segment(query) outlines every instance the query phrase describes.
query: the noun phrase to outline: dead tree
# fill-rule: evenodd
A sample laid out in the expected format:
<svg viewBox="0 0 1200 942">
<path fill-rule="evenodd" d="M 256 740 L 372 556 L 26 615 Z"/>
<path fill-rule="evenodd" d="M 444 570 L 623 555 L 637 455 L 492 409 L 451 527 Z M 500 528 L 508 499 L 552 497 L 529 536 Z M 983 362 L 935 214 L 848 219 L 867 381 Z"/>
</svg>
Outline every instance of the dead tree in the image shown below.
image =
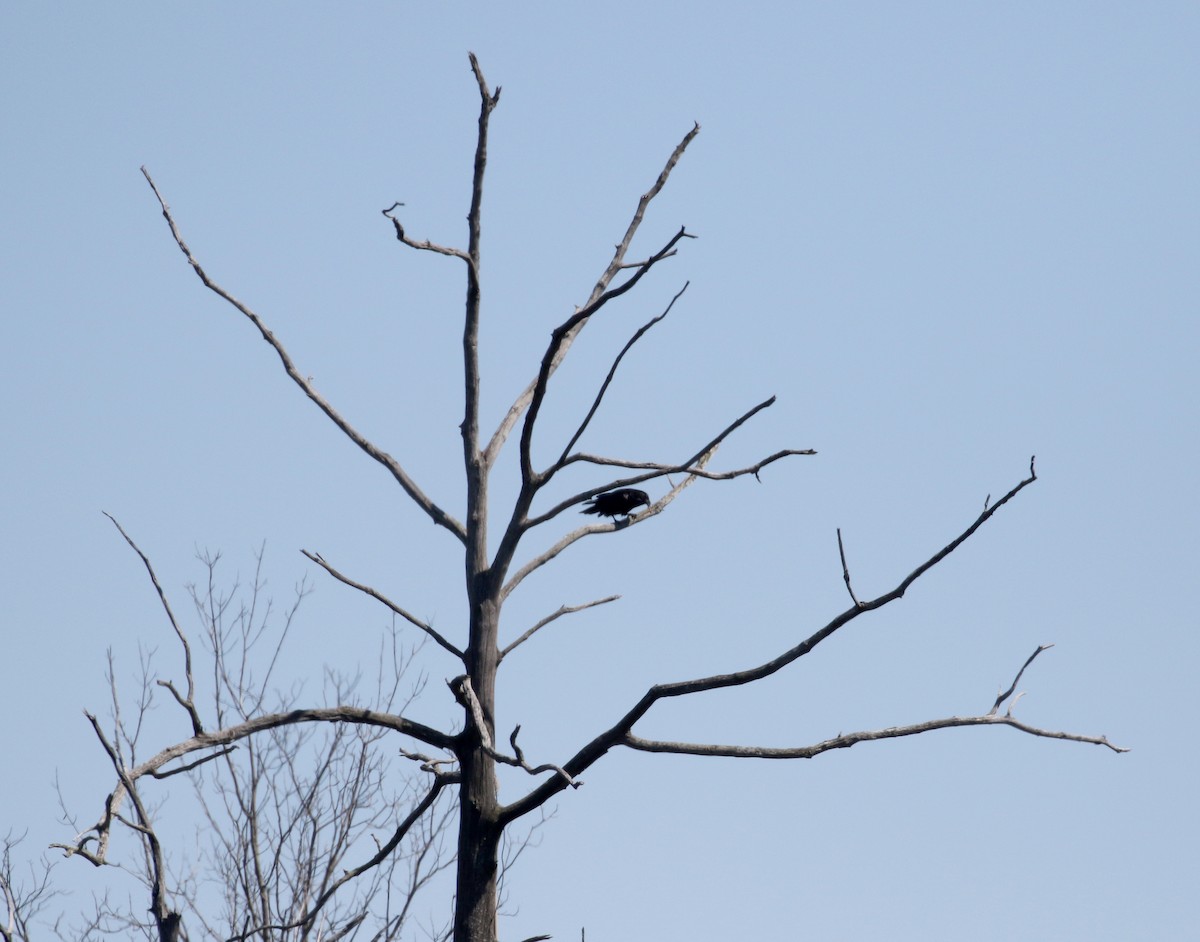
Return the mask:
<svg viewBox="0 0 1200 942">
<path fill-rule="evenodd" d="M 118 775 L 98 821 L 66 849 L 97 864 L 105 861 L 114 824 L 122 821 L 151 840 L 153 829 L 140 797 L 153 777 L 193 769 L 222 756 L 231 746 L 290 728 L 339 723 L 405 743 L 402 748 L 429 775 L 424 791 L 374 855 L 351 867 L 276 928 L 309 928 L 342 889 L 388 859 L 406 835 L 430 814 L 443 790 L 452 793 L 457 821 L 456 892 L 451 934 L 454 942 L 496 942 L 499 854 L 505 831 L 567 788 L 580 787 L 582 775 L 613 748 L 707 756 L 805 758 L 868 741 L 909 736 L 947 727 L 1005 725 L 1031 735 L 1096 744 L 1121 752 L 1103 737 L 1054 731 L 1024 723 L 1012 714 L 1017 682 L 1026 666 L 1048 646 L 1038 647 L 986 714 L 943 718 L 907 726 L 842 734 L 822 742 L 788 748 L 649 740 L 634 732 L 638 722 L 662 700 L 754 683 L 788 667 L 852 622 L 901 598 L 911 585 L 958 548 L 1037 479 L 1031 459 L 1028 474 L 892 588 L 875 598 L 858 598 L 842 551 L 842 571 L 852 604 L 775 657 L 749 669 L 653 685 L 620 716 L 565 757 L 527 757 L 518 742 L 519 726 L 501 738 L 494 709 L 503 659 L 553 621 L 578 610 L 613 602 L 615 596 L 558 608 L 506 645 L 497 633 L 502 606 L 517 586 L 584 538 L 620 539 L 623 531 L 655 521 L 695 480 L 726 481 L 759 473 L 783 459 L 816 454 L 812 449 L 785 448 L 740 468 L 713 469 L 714 455 L 741 427 L 775 402 L 773 397 L 752 406 L 676 460 L 636 461 L 590 453 L 578 447 L 626 354 L 677 302 L 686 284 L 664 310 L 633 334 L 615 358 L 586 413 L 547 466 L 534 461 L 534 443 L 549 394 L 549 382 L 582 330 L 694 237 L 682 227 L 663 243 L 631 261 L 630 252 L 646 212 L 699 131 L 698 125 L 686 132 L 637 206 L 611 257 L 585 300 L 553 329 L 531 379 L 489 436 L 480 428 L 480 356 L 482 209 L 490 120 L 501 99 L 470 56 L 480 104 L 465 248 L 439 244 L 409 235 L 397 202 L 383 212 L 403 247 L 448 257 L 463 265 L 466 287 L 462 338 L 463 410 L 460 430 L 467 489 L 460 514 L 438 504 L 395 456 L 364 435 L 316 389 L 263 318 L 210 276 L 188 246 L 160 190 L 142 168 L 177 245 L 202 283 L 249 320 L 277 355 L 288 377 L 359 449 L 385 469 L 421 512 L 462 546 L 469 619 L 464 637 L 448 637 L 373 586 L 365 585 L 312 550 L 303 555 L 332 578 L 373 598 L 440 648 L 457 667 L 450 689 L 462 712 L 462 730 L 451 732 L 425 726 L 400 713 L 345 705 L 300 707 L 274 712 L 259 708 L 207 725 L 193 706 L 191 669 L 184 670 L 186 689 L 167 688 L 191 720 L 188 735 L 137 764 L 123 761 L 96 727 Z M 563 515 L 611 490 L 666 480 L 666 494 L 618 518 L 565 529 Z M 497 509 L 489 500 L 489 479 L 512 439 L 520 483 L 512 505 Z M 550 504 L 543 496 L 563 471 L 592 469 L 594 483 Z M 523 793 L 502 801 L 497 784 L 498 763 L 528 772 L 532 785 Z M 249 938 L 265 928 L 253 920 L 232 938 Z M 499 527 L 494 553 L 489 554 L 488 525 Z M 530 558 L 516 566 L 519 546 Z M 278 919 L 262 911 L 254 919 Z M 159 923 L 170 914 L 160 906 Z"/>
<path fill-rule="evenodd" d="M 122 814 L 117 792 L 106 800 L 107 827 L 85 829 L 67 851 L 97 864 L 110 862 L 107 841 L 111 825 L 121 824 L 134 833 L 141 850 L 117 863 L 143 885 L 148 908 L 102 896 L 75 935 L 79 940 L 141 936 L 166 942 L 183 938 L 185 912 L 190 940 L 254 937 L 261 939 L 355 938 L 396 939 L 408 927 L 413 901 L 425 885 L 454 862 L 449 839 L 453 805 L 425 787 L 422 773 L 381 745 L 387 726 L 336 722 L 269 722 L 254 735 L 240 736 L 167 767 L 140 759 L 155 692 L 163 689 L 185 714 L 194 736 L 205 737 L 206 719 L 223 732 L 255 725 L 266 712 L 280 718 L 298 706 L 293 690 L 279 690 L 273 675 L 308 586 L 302 581 L 289 608 L 279 613 L 264 595 L 261 550 L 249 586 L 224 588 L 218 575 L 219 555 L 201 555 L 206 579 L 189 590 L 201 630 L 196 646 L 178 621 L 148 558 L 114 519 L 113 524 L 140 558 L 155 587 L 182 654 L 184 684 L 160 679 L 146 654 L 135 696 L 122 696 L 110 653 L 111 723 L 87 715 L 114 768 L 134 815 Z M 410 677 L 414 651 L 402 647 L 395 628 L 384 636 L 373 684 L 327 672 L 323 700 L 341 705 L 326 716 L 343 712 L 403 714 L 423 691 L 424 680 Z M 181 818 L 195 821 L 193 834 L 159 823 L 147 784 L 186 774 L 193 781 L 194 805 L 177 794 L 170 799 L 187 805 Z M 367 845 L 379 851 L 368 866 L 358 860 Z M 373 839 L 390 831 L 395 834 L 382 851 Z M 324 901 L 316 919 L 308 916 L 314 899 Z"/>
<path fill-rule="evenodd" d="M 24 835 L 18 837 L 9 832 L 0 842 L 0 942 L 29 942 L 35 937 L 30 925 L 60 893 L 53 885 L 51 878 L 54 864 L 44 860 L 29 863 L 25 874 L 19 873 L 12 852 L 24 841 Z"/>
</svg>

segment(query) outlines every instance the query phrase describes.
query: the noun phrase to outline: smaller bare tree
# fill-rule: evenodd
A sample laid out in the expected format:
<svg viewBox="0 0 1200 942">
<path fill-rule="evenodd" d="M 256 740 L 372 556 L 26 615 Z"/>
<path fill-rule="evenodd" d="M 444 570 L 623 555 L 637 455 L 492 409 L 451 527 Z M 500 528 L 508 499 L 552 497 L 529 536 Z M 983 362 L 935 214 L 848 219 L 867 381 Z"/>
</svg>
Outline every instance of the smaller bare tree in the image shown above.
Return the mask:
<svg viewBox="0 0 1200 942">
<path fill-rule="evenodd" d="M 112 700 L 110 728 L 87 716 L 126 790 L 135 815 L 130 819 L 115 810 L 107 825 L 122 824 L 137 837 L 135 857 L 112 864 L 135 875 L 150 901 L 150 909 L 102 897 L 78 936 L 85 938 L 135 934 L 167 942 L 181 938 L 182 913 L 188 913 L 188 938 L 290 940 L 345 938 L 396 939 L 408 922 L 416 895 L 455 859 L 446 839 L 454 807 L 420 790 L 412 775 L 397 774 L 386 750 L 378 747 L 383 730 L 360 724 L 282 724 L 207 754 L 203 759 L 149 775 L 160 780 L 188 772 L 199 814 L 193 835 L 171 837 L 189 852 L 174 860 L 164 852 L 163 832 L 134 775 L 156 690 L 165 690 L 186 715 L 195 735 L 205 734 L 198 703 L 202 686 L 212 703 L 204 710 L 223 729 L 251 723 L 264 712 L 279 715 L 294 710 L 300 690 L 277 690 L 274 674 L 297 614 L 309 588 L 301 582 L 287 611 L 278 612 L 264 593 L 263 552 L 258 551 L 252 583 L 222 588 L 218 554 L 201 554 L 205 580 L 188 588 L 201 629 L 198 657 L 173 611 L 148 558 L 114 519 L 110 518 L 146 567 L 173 630 L 183 662 L 183 686 L 156 677 L 152 657 L 143 653 L 138 691 L 128 715 L 124 712 L 110 651 L 108 677 Z M 324 700 L 339 706 L 389 714 L 407 712 L 426 684 L 424 678 L 411 676 L 414 650 L 402 648 L 394 624 L 383 640 L 373 687 L 364 699 L 362 679 L 325 672 Z M 81 844 L 70 849 L 99 865 L 107 831 L 94 854 Z M 374 853 L 365 864 L 350 866 L 348 857 L 372 845 Z M 383 844 L 374 835 L 399 830 L 401 837 Z M 15 908 L 28 915 L 31 906 L 25 902 Z M 302 918 L 315 907 L 320 919 Z M 398 827 L 411 816 L 417 827 Z"/>
<path fill-rule="evenodd" d="M 34 935 L 30 928 L 32 923 L 61 892 L 54 888 L 51 878 L 54 865 L 43 857 L 36 861 L 27 861 L 27 875 L 18 874 L 18 864 L 14 862 L 14 852 L 28 834 L 17 836 L 10 831 L 0 842 L 0 941 L 5 942 L 32 942 Z"/>
</svg>

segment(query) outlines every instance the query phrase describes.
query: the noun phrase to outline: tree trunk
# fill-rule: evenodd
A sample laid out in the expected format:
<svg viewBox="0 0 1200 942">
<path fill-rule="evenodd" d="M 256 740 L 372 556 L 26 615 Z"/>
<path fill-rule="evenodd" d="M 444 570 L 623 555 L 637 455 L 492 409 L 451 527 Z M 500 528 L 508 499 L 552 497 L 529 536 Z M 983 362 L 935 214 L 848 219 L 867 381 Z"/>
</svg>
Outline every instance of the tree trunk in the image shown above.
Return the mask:
<svg viewBox="0 0 1200 942">
<path fill-rule="evenodd" d="M 472 759 L 464 765 L 460 804 L 456 899 L 453 942 L 497 942 L 498 855 L 501 831 L 496 822 L 496 789 L 493 760 L 480 750 L 476 750 Z"/>
<path fill-rule="evenodd" d="M 461 773 L 456 897 L 453 942 L 497 942 L 498 861 L 502 827 L 498 824 L 499 806 L 495 761 L 482 746 L 481 735 L 470 712 L 466 710 L 463 744 L 459 751 Z M 499 614 L 495 581 L 487 570 L 482 570 L 471 582 L 472 606 L 471 642 L 466 653 L 468 676 L 482 710 L 487 735 L 495 745 L 495 685 L 498 662 L 497 638 Z"/>
</svg>

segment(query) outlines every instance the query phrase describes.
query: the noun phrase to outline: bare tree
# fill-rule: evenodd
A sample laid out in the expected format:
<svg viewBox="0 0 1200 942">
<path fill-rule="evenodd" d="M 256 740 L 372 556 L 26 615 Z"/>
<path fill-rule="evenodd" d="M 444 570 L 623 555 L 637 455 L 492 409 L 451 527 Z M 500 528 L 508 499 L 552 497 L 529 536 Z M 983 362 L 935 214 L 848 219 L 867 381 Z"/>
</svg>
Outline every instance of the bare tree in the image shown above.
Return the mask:
<svg viewBox="0 0 1200 942">
<path fill-rule="evenodd" d="M 913 583 L 952 553 L 1037 479 L 1032 459 L 1026 476 L 887 592 L 865 601 L 856 595 L 839 533 L 842 569 L 851 604 L 775 657 L 749 669 L 653 685 L 608 726 L 565 757 L 528 757 L 518 743 L 519 725 L 501 739 L 494 710 L 500 668 L 507 655 L 561 617 L 615 600 L 615 595 L 557 608 L 504 647 L 497 632 L 503 604 L 521 582 L 585 538 L 614 538 L 659 516 L 696 480 L 727 481 L 753 474 L 785 459 L 815 454 L 808 448 L 784 448 L 742 467 L 714 470 L 715 454 L 741 427 L 774 403 L 774 397 L 758 402 L 674 460 L 638 461 L 587 452 L 578 447 L 626 354 L 677 303 L 686 283 L 662 312 L 639 329 L 616 355 L 587 412 L 547 466 L 534 461 L 534 445 L 553 375 L 587 325 L 694 237 L 684 228 L 633 261 L 629 254 L 647 211 L 701 128 L 687 130 L 634 210 L 628 225 L 585 301 L 554 328 L 531 379 L 489 436 L 480 427 L 480 354 L 482 211 L 490 120 L 501 99 L 470 56 L 480 104 L 465 248 L 438 244 L 408 234 L 397 202 L 383 212 L 402 246 L 455 259 L 463 265 L 466 285 L 462 340 L 463 414 L 460 430 L 467 489 L 461 518 L 434 501 L 397 458 L 366 437 L 314 387 L 261 316 L 210 277 L 187 244 L 169 206 L 147 171 L 142 169 L 179 248 L 203 284 L 250 321 L 277 355 L 288 377 L 362 451 L 385 469 L 419 509 L 462 546 L 469 619 L 464 637 L 448 637 L 377 589 L 341 571 L 315 551 L 302 551 L 311 562 L 340 583 L 366 594 L 428 638 L 457 664 L 450 689 L 461 710 L 462 728 L 451 732 L 417 723 L 388 694 L 381 709 L 337 701 L 331 705 L 268 704 L 263 696 L 250 699 L 227 670 L 217 668 L 218 708 L 203 718 L 195 705 L 195 679 L 186 640 L 166 608 L 185 655 L 182 685 L 161 681 L 188 719 L 188 734 L 146 759 L 135 759 L 126 734 L 110 737 L 92 720 L 117 777 L 98 820 L 64 849 L 98 865 L 107 861 L 114 824 L 127 825 L 145 841 L 151 908 L 160 939 L 171 939 L 179 918 L 167 904 L 162 850 L 143 794 L 154 779 L 186 772 L 198 780 L 218 762 L 233 770 L 233 747 L 241 746 L 241 765 L 204 805 L 212 819 L 222 815 L 231 825 L 232 842 L 217 849 L 229 859 L 228 881 L 254 889 L 231 888 L 224 928 L 230 938 L 302 936 L 321 924 L 333 938 L 356 928 L 336 901 L 361 890 L 363 880 L 394 880 L 391 867 L 403 843 L 419 832 L 428 845 L 442 792 L 450 793 L 457 827 L 456 890 L 450 936 L 456 942 L 496 942 L 502 840 L 508 830 L 567 788 L 579 788 L 582 774 L 615 747 L 662 753 L 763 758 L 806 758 L 855 744 L 959 726 L 1008 726 L 1031 735 L 1102 745 L 1119 752 L 1105 737 L 1047 730 L 1014 717 L 1017 683 L 1025 669 L 1047 646 L 1036 649 L 987 713 L 841 735 L 822 742 L 788 748 L 649 740 L 634 732 L 638 722 L 662 700 L 755 683 L 794 663 L 851 622 L 902 597 Z M 325 757 L 334 746 L 365 762 L 372 788 L 385 789 L 383 765 L 370 765 L 369 751 L 399 738 L 403 754 L 418 763 L 428 778 L 397 820 L 365 819 L 363 829 L 381 834 L 376 851 L 354 866 L 305 875 L 283 900 L 274 895 L 282 871 L 263 872 L 261 799 L 293 802 L 266 830 L 277 849 L 290 847 L 282 835 L 308 828 L 306 801 L 320 790 L 321 774 L 261 759 L 259 741 L 281 743 L 284 757 L 320 729 L 339 729 L 315 755 Z M 600 520 L 561 533 L 561 515 L 614 490 L 666 480 L 666 494 Z M 497 509 L 489 500 L 489 478 L 513 438 L 520 484 L 510 505 Z M 538 500 L 567 468 L 592 469 L 596 482 L 546 506 Z M 497 763 L 523 769 L 532 780 L 528 789 L 504 802 L 498 793 Z M 189 911 L 183 915 L 217 934 L 217 924 Z M 489 523 L 499 529 L 489 554 Z M 213 627 L 214 651 L 225 643 Z M 529 561 L 515 565 L 519 546 Z"/>
<path fill-rule="evenodd" d="M 29 942 L 34 936 L 30 925 L 59 893 L 53 886 L 51 879 L 53 864 L 44 860 L 29 863 L 26 874 L 20 874 L 12 853 L 24 841 L 25 835 L 15 836 L 10 831 L 0 842 L 0 941 L 5 942 Z"/>
<path fill-rule="evenodd" d="M 107 842 L 113 824 L 123 824 L 137 836 L 138 854 L 116 863 L 142 885 L 150 907 L 101 898 L 77 936 L 84 939 L 133 934 L 166 941 L 180 938 L 187 912 L 191 937 L 280 939 L 337 938 L 397 939 L 407 925 L 416 894 L 454 861 L 448 838 L 454 806 L 425 785 L 416 769 L 401 775 L 381 742 L 387 727 L 358 723 L 267 723 L 257 735 L 237 736 L 191 760 L 148 770 L 139 758 L 156 690 L 166 690 L 187 717 L 193 736 L 206 736 L 202 711 L 223 731 L 252 724 L 265 714 L 284 716 L 296 708 L 299 691 L 276 689 L 274 679 L 281 653 L 308 587 L 302 581 L 288 610 L 279 613 L 265 596 L 261 549 L 250 585 L 222 588 L 218 575 L 219 555 L 202 554 L 205 581 L 189 590 L 202 629 L 198 652 L 180 625 L 147 557 L 113 518 L 114 524 L 143 562 L 175 634 L 183 661 L 183 686 L 157 678 L 150 656 L 144 654 L 136 697 L 121 697 L 110 652 L 111 727 L 88 715 L 134 811 L 132 819 L 121 812 L 119 794 L 108 796 L 105 827 L 85 829 L 66 850 L 98 864 L 110 863 Z M 323 712 L 403 714 L 423 691 L 425 679 L 410 677 L 414 650 L 402 648 L 394 625 L 383 641 L 373 688 L 362 694 L 363 680 L 326 672 L 323 700 L 338 705 Z M 194 791 L 194 835 L 163 824 L 145 792 L 147 783 L 183 774 L 189 775 Z M 374 852 L 366 865 L 357 860 L 368 847 Z M 395 836 L 382 846 L 376 835 L 390 832 Z M 212 703 L 201 710 L 201 690 Z M 166 850 L 176 841 L 175 860 Z M 88 847 L 98 837 L 96 854 Z"/>
</svg>

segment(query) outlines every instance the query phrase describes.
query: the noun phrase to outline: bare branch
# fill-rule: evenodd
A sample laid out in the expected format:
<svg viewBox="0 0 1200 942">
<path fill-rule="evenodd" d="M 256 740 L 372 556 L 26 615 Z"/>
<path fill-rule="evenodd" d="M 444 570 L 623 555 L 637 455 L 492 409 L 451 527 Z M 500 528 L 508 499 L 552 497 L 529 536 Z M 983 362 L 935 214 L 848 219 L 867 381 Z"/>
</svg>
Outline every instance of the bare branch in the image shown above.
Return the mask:
<svg viewBox="0 0 1200 942">
<path fill-rule="evenodd" d="M 359 432 L 316 391 L 310 380 L 297 369 L 286 349 L 254 311 L 211 279 L 193 255 L 183 238 L 167 204 L 144 165 L 141 170 L 157 199 L 177 245 L 204 285 L 243 314 L 258 330 L 265 341 L 276 351 L 287 374 L 345 435 L 367 454 L 386 468 L 409 496 L 435 523 L 444 527 L 465 543 L 466 535 L 463 525 L 433 502 L 409 476 L 393 457 L 380 449 Z"/>
<path fill-rule="evenodd" d="M 1002 702 L 1011 696 L 1025 670 L 1039 655 L 1054 645 L 1048 644 L 1039 646 L 1022 665 L 1008 690 L 999 696 L 987 715 L 971 717 L 952 717 L 905 726 L 846 734 L 807 747 L 786 747 L 734 746 L 645 740 L 628 732 L 621 743 L 639 751 L 707 756 L 778 759 L 809 758 L 834 749 L 847 748 L 861 742 L 904 737 L 946 728 L 986 725 L 1006 725 L 1035 736 L 1104 746 L 1117 753 L 1129 752 L 1128 748 L 1116 747 L 1104 737 L 1046 730 L 1017 721 L 1012 715 L 1012 704 L 1005 716 L 998 716 L 997 711 Z"/>
<path fill-rule="evenodd" d="M 522 768 L 530 774 L 535 775 L 551 771 L 555 772 L 568 785 L 573 788 L 579 788 L 584 782 L 573 778 L 562 768 L 551 763 L 544 763 L 536 767 L 530 766 L 526 760 L 523 752 L 516 741 L 521 728 L 518 723 L 510 736 L 510 743 L 515 755 L 515 759 L 511 759 L 498 755 L 497 757 L 499 761 Z"/>
<path fill-rule="evenodd" d="M 540 620 L 500 652 L 499 661 L 503 661 L 508 654 L 535 634 L 539 630 L 564 615 L 574 613 L 620 599 L 620 595 L 612 595 L 579 605 L 573 606 L 563 605 L 556 611 Z"/>
<path fill-rule="evenodd" d="M 852 586 L 846 558 L 842 536 L 841 529 L 837 527 L 837 533 L 839 553 L 841 560 L 844 581 L 852 601 L 857 608 L 861 605 L 854 592 Z"/>
<path fill-rule="evenodd" d="M 548 563 L 568 547 L 579 540 L 592 534 L 613 532 L 626 529 L 659 514 L 687 487 L 696 480 L 698 474 L 711 458 L 718 446 L 714 446 L 713 450 L 699 459 L 695 464 L 696 471 L 691 473 L 678 485 L 644 511 L 627 517 L 619 522 L 614 519 L 610 522 L 585 525 L 563 536 L 549 548 L 526 563 L 510 578 L 501 591 L 500 598 L 502 602 L 530 574 Z M 588 498 L 601 491 L 610 489 L 612 485 L 587 493 Z M 568 506 L 581 502 L 585 497 L 565 502 Z M 546 514 L 544 520 L 562 510 L 557 509 Z M 636 481 L 642 478 L 630 479 Z"/>
<path fill-rule="evenodd" d="M 229 746 L 218 751 L 191 762 L 164 772 L 155 770 L 148 773 L 155 779 L 166 779 L 182 773 L 191 771 L 211 761 L 228 755 L 237 749 L 237 746 Z"/>
<path fill-rule="evenodd" d="M 110 821 L 115 818 L 143 836 L 147 863 L 151 901 L 150 911 L 155 921 L 161 942 L 175 942 L 180 920 L 180 914 L 173 911 L 166 901 L 166 867 L 161 843 L 137 787 L 135 778 L 125 766 L 117 748 L 109 742 L 94 714 L 85 713 L 104 749 L 108 755 L 122 787 L 128 795 L 134 807 L 137 818 L 136 822 L 130 822 L 119 815 L 119 802 L 110 796 L 107 804 L 105 818 Z M 101 838 L 102 844 L 107 836 L 107 832 Z"/>
<path fill-rule="evenodd" d="M 997 713 L 999 708 L 1008 698 L 1012 696 L 1024 672 L 1039 655 L 1053 646 L 1053 644 L 1040 645 L 1033 653 L 1032 653 L 1019 670 L 1007 690 L 998 695 L 988 715 L 991 716 Z M 1016 701 L 1014 700 L 1008 709 L 1009 716 Z"/>
<path fill-rule="evenodd" d="M 905 726 L 843 734 L 810 746 L 781 748 L 672 742 L 642 739 L 628 732 L 621 744 L 638 751 L 703 756 L 716 756 L 741 758 L 785 759 L 810 758 L 835 749 L 848 748 L 861 742 L 874 741 L 917 735 L 939 729 L 974 726 L 1009 726 L 1034 736 L 1105 746 L 1115 752 L 1122 753 L 1130 750 L 1113 745 L 1103 736 L 1092 736 L 1045 730 L 1022 723 L 1008 715 L 1000 716 L 990 713 L 982 716 L 968 717 L 951 717 Z"/>
<path fill-rule="evenodd" d="M 187 638 L 177 622 L 165 593 L 159 582 L 149 559 L 125 531 L 113 515 L 103 512 L 142 561 L 147 571 L 167 616 L 183 648 L 187 693 L 186 697 L 182 696 L 170 681 L 162 681 L 158 682 L 170 691 L 176 700 L 187 712 L 192 724 L 193 732 L 198 735 L 203 732 L 203 725 L 195 706 L 194 698 L 195 690 L 191 651 Z"/>
<path fill-rule="evenodd" d="M 342 886 L 378 866 L 388 858 L 412 828 L 434 804 L 440 792 L 451 780 L 445 776 L 436 776 L 429 791 L 397 827 L 387 842 L 380 847 L 376 854 L 359 866 L 346 870 L 329 885 L 302 917 L 290 923 L 259 925 L 235 935 L 230 936 L 228 942 L 240 942 L 252 936 L 272 930 L 286 932 L 311 924 Z"/>
<path fill-rule="evenodd" d="M 26 835 L 15 837 L 9 831 L 0 842 L 0 903 L 4 904 L 0 912 L 0 939 L 4 942 L 31 942 L 33 937 L 30 930 L 31 921 L 55 898 L 65 894 L 52 888 L 51 875 L 54 865 L 42 858 L 37 865 L 30 861 L 28 882 L 18 878 L 11 853 L 24 839 Z"/>
<path fill-rule="evenodd" d="M 615 247 L 613 258 L 594 286 L 584 307 L 588 308 L 603 296 L 617 273 L 626 267 L 625 256 L 634 237 L 643 220 L 648 205 L 664 187 L 673 169 L 700 130 L 699 124 L 695 124 L 676 146 L 653 185 L 639 200 L 637 207 L 622 239 Z M 532 401 L 540 379 L 540 373 L 516 399 L 493 435 L 485 451 L 485 465 L 492 466 L 512 430 Z M 585 322 L 581 320 L 563 338 L 549 366 L 548 375 L 554 374 Z M 648 259 L 631 267 L 644 269 L 651 263 Z M 660 258 L 670 257 L 661 254 Z"/>
<path fill-rule="evenodd" d="M 583 324 L 609 301 L 622 295 L 633 288 L 650 269 L 664 258 L 670 257 L 677 242 L 684 238 L 695 238 L 682 227 L 661 249 L 635 270 L 633 274 L 616 288 L 609 288 L 569 317 L 552 332 L 551 340 L 544 355 L 526 412 L 520 440 L 520 462 L 523 484 L 536 486 L 545 482 L 547 476 L 534 474 L 531 454 L 533 433 L 548 386 L 550 376 L 561 359 L 560 353 L 577 333 L 576 328 Z"/>
<path fill-rule="evenodd" d="M 567 458 L 564 464 L 579 462 L 646 471 L 646 473 L 610 481 L 568 497 L 544 513 L 528 520 L 524 529 L 531 529 L 552 519 L 566 510 L 596 495 L 616 488 L 629 486 L 673 474 L 684 474 L 709 480 L 729 480 L 748 475 L 757 476 L 764 467 L 787 457 L 816 455 L 815 449 L 783 449 L 749 466 L 726 472 L 710 472 L 704 469 L 708 459 L 730 435 L 759 412 L 774 404 L 777 398 L 773 396 L 748 410 L 687 459 L 679 463 L 636 462 L 578 453 Z"/>
<path fill-rule="evenodd" d="M 470 256 L 462 250 L 443 246 L 433 243 L 427 239 L 419 242 L 407 236 L 401 222 L 395 214 L 395 210 L 406 204 L 397 201 L 390 207 L 380 212 L 392 222 L 396 233 L 397 239 L 406 245 L 418 250 L 428 251 L 464 260 L 468 265 L 472 264 Z"/>
<path fill-rule="evenodd" d="M 920 565 L 888 592 L 870 601 L 861 602 L 840 614 L 806 639 L 778 656 L 753 668 L 686 681 L 653 685 L 634 706 L 611 727 L 581 748 L 563 767 L 571 775 L 578 776 L 612 748 L 623 743 L 635 724 L 660 700 L 751 683 L 771 675 L 809 653 L 828 637 L 864 613 L 876 610 L 900 598 L 919 577 L 943 560 L 1020 492 L 1035 481 L 1034 463 L 1031 459 L 1029 476 L 1020 482 L 998 501 L 987 508 L 959 535 Z M 501 821 L 507 823 L 540 806 L 562 788 L 558 779 L 550 779 L 502 810 Z"/>
<path fill-rule="evenodd" d="M 467 217 L 469 234 L 466 302 L 463 334 L 464 394 L 464 416 L 461 428 L 468 481 L 468 523 L 475 529 L 483 512 L 478 498 L 483 486 L 482 476 L 487 464 L 479 450 L 478 420 L 480 388 L 478 353 L 478 336 L 480 312 L 480 289 L 479 276 L 483 187 L 486 166 L 490 115 L 498 104 L 501 88 L 490 93 L 475 54 L 470 52 L 469 59 L 478 87 L 480 98 L 480 110 L 473 173 L 471 202 Z"/>
<path fill-rule="evenodd" d="M 397 605 L 373 588 L 355 581 L 346 576 L 327 563 L 321 555 L 302 549 L 301 552 L 306 558 L 320 566 L 336 579 L 346 585 L 358 590 L 382 603 L 393 612 L 424 632 L 438 644 L 461 660 L 464 656 L 462 651 L 452 644 L 430 625 Z"/>
<path fill-rule="evenodd" d="M 398 754 L 407 759 L 420 762 L 422 770 L 437 775 L 441 775 L 454 780 L 457 776 L 457 772 L 445 773 L 439 767 L 443 765 L 455 765 L 458 760 L 453 757 L 437 759 L 419 752 L 412 751 L 401 748 Z"/>
<path fill-rule="evenodd" d="M 554 467 L 547 473 L 547 477 L 564 464 L 571 450 L 583 434 L 599 407 L 604 396 L 607 391 L 624 356 L 649 330 L 667 316 L 677 301 L 687 289 L 690 282 L 685 282 L 684 286 L 674 295 L 664 311 L 642 326 L 625 345 L 616 357 L 589 410 L 578 428 L 566 445 Z"/>
<path fill-rule="evenodd" d="M 491 733 L 484 717 L 483 709 L 474 690 L 469 676 L 462 675 L 449 681 L 448 685 L 459 702 L 466 707 L 480 737 L 482 748 L 495 760 L 504 764 L 520 768 L 532 775 L 553 771 L 560 777 L 564 784 L 576 789 L 583 783 L 575 779 L 561 767 L 548 763 L 534 767 L 529 765 L 516 741 L 521 727 L 518 723 L 510 737 L 510 742 L 516 757 L 507 756 L 495 748 Z"/>
<path fill-rule="evenodd" d="M 80 855 L 97 866 L 104 865 L 112 823 L 130 789 L 130 784 L 147 775 L 151 775 L 169 762 L 195 752 L 228 745 L 262 732 L 303 723 L 345 723 L 391 730 L 443 749 L 452 749 L 454 736 L 397 715 L 347 705 L 324 708 L 303 708 L 251 718 L 241 723 L 218 730 L 201 734 L 168 747 L 135 767 L 120 773 L 117 786 L 107 799 L 103 816 L 72 844 L 54 844 L 50 846 L 63 850 L 65 856 Z M 119 759 L 91 714 L 86 714 L 116 766 Z M 87 850 L 86 846 L 92 840 L 98 841 L 95 852 Z"/>
<path fill-rule="evenodd" d="M 673 474 L 687 473 L 706 480 L 729 480 L 749 475 L 758 479 L 759 472 L 767 466 L 787 457 L 798 456 L 811 456 L 818 453 L 813 449 L 784 449 L 762 459 L 750 466 L 725 472 L 712 472 L 699 469 L 693 464 L 669 464 L 658 462 L 640 462 L 582 453 L 577 453 L 568 459 L 568 463 L 581 462 L 603 466 L 620 467 L 632 470 L 650 470 L 656 473 L 620 479 L 593 490 L 598 493 L 619 487 Z M 545 522 L 539 517 L 536 522 Z"/>
</svg>

